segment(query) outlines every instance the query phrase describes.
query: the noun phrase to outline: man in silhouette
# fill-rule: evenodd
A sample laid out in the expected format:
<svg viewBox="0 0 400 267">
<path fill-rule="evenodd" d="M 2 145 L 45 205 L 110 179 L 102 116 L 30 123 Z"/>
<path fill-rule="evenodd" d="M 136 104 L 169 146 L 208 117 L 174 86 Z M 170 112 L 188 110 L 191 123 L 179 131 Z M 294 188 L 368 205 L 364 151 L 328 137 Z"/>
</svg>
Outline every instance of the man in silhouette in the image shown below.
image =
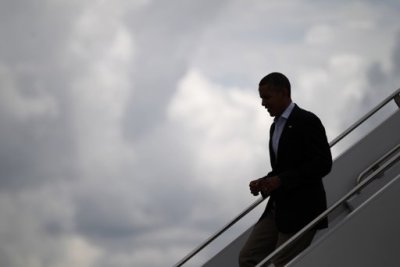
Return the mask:
<svg viewBox="0 0 400 267">
<path fill-rule="evenodd" d="M 321 179 L 330 172 L 332 164 L 332 158 L 324 127 L 316 115 L 297 106 L 291 99 L 291 86 L 287 77 L 283 74 L 274 72 L 267 75 L 259 82 L 259 92 L 263 105 L 274 119 L 270 132 L 269 148 L 272 171 L 263 177 L 250 182 L 250 190 L 253 195 L 257 195 L 270 196 L 267 206 L 242 249 L 239 256 L 239 263 L 241 267 L 254 266 L 260 262 L 278 247 L 289 239 L 326 209 L 326 196 L 323 184 Z M 283 266 L 308 246 L 311 242 L 317 230 L 327 227 L 328 222 L 326 218 L 298 239 L 290 246 L 281 252 L 272 260 L 275 266 Z"/>
</svg>

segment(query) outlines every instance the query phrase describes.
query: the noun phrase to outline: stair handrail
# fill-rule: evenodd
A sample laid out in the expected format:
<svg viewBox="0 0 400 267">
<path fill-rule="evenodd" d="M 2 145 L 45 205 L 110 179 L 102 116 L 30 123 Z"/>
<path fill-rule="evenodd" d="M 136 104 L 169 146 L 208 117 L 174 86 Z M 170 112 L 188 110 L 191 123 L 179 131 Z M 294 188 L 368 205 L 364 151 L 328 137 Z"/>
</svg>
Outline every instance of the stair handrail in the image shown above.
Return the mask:
<svg viewBox="0 0 400 267">
<path fill-rule="evenodd" d="M 269 261 L 284 249 L 295 241 L 301 236 L 308 231 L 326 217 L 337 208 L 341 205 L 346 205 L 345 203 L 349 198 L 358 193 L 373 180 L 380 176 L 380 174 L 390 168 L 400 160 L 400 153 L 397 153 L 392 157 L 381 165 L 364 179 L 351 190 L 344 196 L 322 213 L 293 236 L 275 250 L 255 266 L 260 267 Z"/>
<path fill-rule="evenodd" d="M 266 199 L 264 197 L 260 197 L 248 207 L 232 220 L 214 234 L 192 251 L 184 257 L 184 258 L 174 265 L 174 267 L 178 267 L 181 266 L 189 260 L 195 255 L 208 245 L 223 233 L 232 226 L 243 217 L 253 210 L 256 207 L 262 202 Z"/>
<path fill-rule="evenodd" d="M 196 248 L 186 255 L 186 256 L 172 267 L 180 267 L 203 249 L 224 232 L 232 226 L 243 217 L 249 213 L 267 198 L 260 197 L 250 205 L 242 212 L 232 220 L 201 244 Z M 341 134 L 329 143 L 329 145 L 331 148 L 344 138 L 383 107 L 393 99 L 400 108 L 399 102 L 400 94 L 400 88 L 399 88 L 393 92 L 393 93 L 383 100 L 376 106 L 370 111 L 350 126 Z"/>
<path fill-rule="evenodd" d="M 330 142 L 331 148 L 349 134 L 360 125 L 373 115 L 383 107 L 389 102 L 392 100 L 395 100 L 396 104 L 400 107 L 398 103 L 398 99 L 400 98 L 400 87 L 396 90 L 390 95 L 382 101 L 374 108 L 349 127 L 341 134 L 333 140 Z"/>
<path fill-rule="evenodd" d="M 360 174 L 357 178 L 356 183 L 359 184 L 369 172 L 371 172 L 375 169 L 379 167 L 380 164 L 390 157 L 399 150 L 400 150 L 400 143 L 386 153 L 373 163 L 367 168 L 362 172 Z"/>
</svg>

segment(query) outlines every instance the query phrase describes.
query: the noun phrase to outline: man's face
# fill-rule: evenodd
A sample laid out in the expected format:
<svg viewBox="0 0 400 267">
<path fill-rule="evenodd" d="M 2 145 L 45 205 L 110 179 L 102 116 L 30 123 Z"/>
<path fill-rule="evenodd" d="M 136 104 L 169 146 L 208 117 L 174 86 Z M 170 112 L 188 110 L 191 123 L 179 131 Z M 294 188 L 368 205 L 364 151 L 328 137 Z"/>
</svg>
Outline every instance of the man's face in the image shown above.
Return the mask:
<svg viewBox="0 0 400 267">
<path fill-rule="evenodd" d="M 290 99 L 284 91 L 274 90 L 276 89 L 272 88 L 268 85 L 263 85 L 259 87 L 260 98 L 262 99 L 262 105 L 266 108 L 269 113 L 271 117 L 273 117 L 281 115 L 286 108 L 288 104 L 290 101 Z"/>
</svg>

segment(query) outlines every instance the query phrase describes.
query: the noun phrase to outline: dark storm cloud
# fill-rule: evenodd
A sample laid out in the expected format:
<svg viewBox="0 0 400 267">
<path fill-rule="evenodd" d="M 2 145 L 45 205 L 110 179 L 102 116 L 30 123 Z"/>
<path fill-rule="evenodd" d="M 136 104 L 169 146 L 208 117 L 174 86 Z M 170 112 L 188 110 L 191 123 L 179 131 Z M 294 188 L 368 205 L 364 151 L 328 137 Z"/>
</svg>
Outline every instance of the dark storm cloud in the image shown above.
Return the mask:
<svg viewBox="0 0 400 267">
<path fill-rule="evenodd" d="M 132 26 L 137 47 L 137 57 L 135 61 L 133 75 L 133 83 L 134 89 L 129 102 L 125 122 L 126 133 L 129 138 L 134 138 L 145 134 L 164 119 L 165 110 L 176 88 L 177 83 L 184 74 L 191 60 L 191 56 L 196 48 L 196 44 L 201 38 L 202 32 L 208 27 L 212 26 L 213 20 L 223 6 L 225 1 L 154 1 L 138 14 L 133 14 L 127 19 Z"/>
</svg>

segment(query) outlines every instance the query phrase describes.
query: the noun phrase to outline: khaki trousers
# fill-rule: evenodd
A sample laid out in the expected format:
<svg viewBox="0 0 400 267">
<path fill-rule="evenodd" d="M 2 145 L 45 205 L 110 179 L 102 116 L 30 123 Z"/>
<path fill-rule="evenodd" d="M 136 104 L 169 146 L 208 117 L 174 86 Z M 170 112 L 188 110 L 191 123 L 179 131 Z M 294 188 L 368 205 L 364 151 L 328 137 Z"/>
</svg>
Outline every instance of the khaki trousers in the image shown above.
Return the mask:
<svg viewBox="0 0 400 267">
<path fill-rule="evenodd" d="M 288 234 L 279 232 L 278 230 L 273 215 L 264 218 L 257 222 L 247 241 L 243 247 L 239 255 L 239 267 L 254 267 L 282 244 L 292 237 L 295 233 Z M 301 252 L 310 245 L 317 230 L 310 230 L 288 247 L 276 256 L 272 261 L 275 267 L 279 267 L 283 266 L 289 262 Z M 264 266 L 268 266 L 267 262 Z"/>
</svg>

